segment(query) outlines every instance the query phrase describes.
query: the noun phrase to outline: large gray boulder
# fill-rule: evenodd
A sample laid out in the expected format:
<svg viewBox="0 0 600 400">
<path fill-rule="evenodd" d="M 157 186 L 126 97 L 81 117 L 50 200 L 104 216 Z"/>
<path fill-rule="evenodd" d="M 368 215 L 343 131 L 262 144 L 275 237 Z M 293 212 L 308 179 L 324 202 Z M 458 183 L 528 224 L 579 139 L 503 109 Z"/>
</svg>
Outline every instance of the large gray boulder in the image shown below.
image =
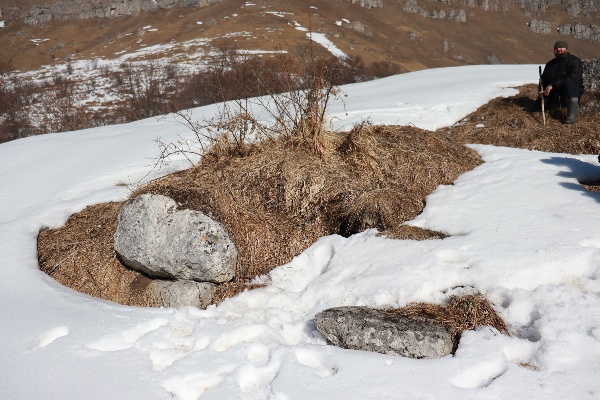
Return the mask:
<svg viewBox="0 0 600 400">
<path fill-rule="evenodd" d="M 201 308 L 205 308 L 210 305 L 215 291 L 215 285 L 207 282 L 200 282 L 185 280 L 172 281 L 160 280 L 154 280 L 155 295 L 161 307 L 172 307 L 177 308 L 191 306 Z"/>
<path fill-rule="evenodd" d="M 114 238 L 114 247 L 124 264 L 153 277 L 190 280 L 205 282 L 222 283 L 230 280 L 234 277 L 237 258 L 237 251 L 234 244 L 220 224 L 198 211 L 188 210 L 178 211 L 176 201 L 164 196 L 149 194 L 143 194 L 123 206 L 118 217 L 118 226 Z"/>
<path fill-rule="evenodd" d="M 379 310 L 366 307 L 352 306 L 348 307 L 339 307 L 325 310 L 315 316 L 315 322 L 317 329 L 328 341 L 337 346 L 350 349 L 370 351 L 393 355 L 397 355 L 414 358 L 434 358 L 441 357 L 451 354 L 454 346 L 453 337 L 444 325 L 426 318 L 413 316 L 409 317 L 399 315 L 387 310 Z"/>
</svg>

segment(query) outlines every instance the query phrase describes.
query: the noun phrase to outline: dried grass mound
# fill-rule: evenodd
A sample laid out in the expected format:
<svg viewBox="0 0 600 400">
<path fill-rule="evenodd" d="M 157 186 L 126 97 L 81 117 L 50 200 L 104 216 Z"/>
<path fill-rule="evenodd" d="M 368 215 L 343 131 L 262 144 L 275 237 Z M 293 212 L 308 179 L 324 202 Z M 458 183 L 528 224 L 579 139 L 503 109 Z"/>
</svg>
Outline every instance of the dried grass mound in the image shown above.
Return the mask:
<svg viewBox="0 0 600 400">
<path fill-rule="evenodd" d="M 132 197 L 148 192 L 170 196 L 184 208 L 202 211 L 225 226 L 238 249 L 238 263 L 235 281 L 221 286 L 215 297 L 215 303 L 248 288 L 251 280 L 290 260 L 322 236 L 332 234 L 350 235 L 369 228 L 377 228 L 389 237 L 420 239 L 444 238 L 442 233 L 401 226 L 402 222 L 416 217 L 423 210 L 425 197 L 441 184 L 451 184 L 461 174 L 472 169 L 482 161 L 474 151 L 449 139 L 443 134 L 427 132 L 413 127 L 359 127 L 350 133 L 328 133 L 319 138 L 318 148 L 284 138 L 262 142 L 240 152 L 219 143 L 196 167 L 155 181 L 134 193 Z M 43 232 L 39 240 L 40 267 L 63 284 L 92 295 L 126 304 L 143 305 L 148 302 L 148 292 L 131 293 L 133 282 L 147 278 L 118 264 L 112 245 L 119 205 L 113 203 L 87 209 L 70 220 L 63 229 Z"/>
<path fill-rule="evenodd" d="M 40 269 L 63 285 L 89 295 L 123 304 L 137 306 L 156 306 L 150 279 L 136 271 L 130 270 L 120 263 L 113 248 L 113 237 L 117 224 L 117 215 L 123 203 L 112 202 L 89 207 L 70 217 L 64 226 L 58 229 L 41 231 L 38 237 L 38 255 Z"/>
<path fill-rule="evenodd" d="M 543 119 L 541 111 L 536 111 L 534 106 L 538 91 L 537 85 L 529 85 L 518 88 L 520 93 L 511 97 L 494 99 L 452 127 L 445 129 L 452 137 L 463 143 L 476 143 L 543 151 L 576 154 L 600 154 L 600 140 L 597 133 L 600 122 L 600 92 L 585 92 L 582 98 L 577 123 L 573 125 L 563 125 L 562 121 L 566 115 L 566 107 L 552 109 L 546 112 L 546 126 L 543 125 Z"/>
<path fill-rule="evenodd" d="M 411 304 L 405 307 L 390 310 L 391 313 L 398 314 L 405 316 L 418 316 L 433 320 L 446 325 L 455 339 L 454 341 L 457 345 L 461 334 L 466 330 L 473 330 L 479 326 L 490 326 L 505 334 L 509 334 L 507 326 L 503 319 L 499 316 L 489 301 L 481 294 L 476 295 L 452 296 L 447 305 L 439 305 L 424 303 Z"/>
<path fill-rule="evenodd" d="M 358 129 L 349 133 L 328 133 L 321 142 L 321 154 L 305 146 L 293 146 L 284 139 L 264 142 L 254 148 L 246 157 L 225 157 L 221 154 L 208 154 L 197 167 L 168 177 L 143 188 L 141 192 L 159 193 L 173 198 L 184 207 L 202 211 L 224 224 L 238 247 L 238 267 L 237 282 L 245 282 L 286 262 L 309 246 L 320 236 L 331 234 L 350 235 L 368 228 L 393 231 L 403 222 L 417 216 L 423 208 L 425 197 L 441 184 L 450 184 L 461 174 L 481 163 L 475 152 L 448 139 L 442 135 L 408 127 L 385 127 L 380 126 Z M 428 235 L 421 230 L 417 233 L 422 237 Z M 444 236 L 438 233 L 432 233 L 433 237 Z"/>
</svg>

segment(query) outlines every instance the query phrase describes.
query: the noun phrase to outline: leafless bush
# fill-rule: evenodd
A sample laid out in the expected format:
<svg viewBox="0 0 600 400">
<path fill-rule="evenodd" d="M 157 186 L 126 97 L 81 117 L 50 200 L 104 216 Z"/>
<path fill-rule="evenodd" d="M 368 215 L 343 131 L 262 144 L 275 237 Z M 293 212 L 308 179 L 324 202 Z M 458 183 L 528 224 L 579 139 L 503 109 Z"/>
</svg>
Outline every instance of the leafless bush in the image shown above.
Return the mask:
<svg viewBox="0 0 600 400">
<path fill-rule="evenodd" d="M 156 61 L 151 61 L 143 64 L 124 63 L 120 72 L 115 75 L 115 82 L 120 90 L 121 94 L 124 98 L 125 107 L 129 110 L 129 119 L 134 120 L 141 119 L 163 114 L 173 110 L 172 100 L 176 95 L 178 91 L 176 66 L 164 64 Z"/>
<path fill-rule="evenodd" d="M 28 136 L 33 132 L 34 128 L 31 122 L 31 118 L 27 108 L 33 98 L 33 85 L 29 82 L 20 80 L 15 77 L 10 59 L 7 61 L 0 61 L 0 143 Z"/>
<path fill-rule="evenodd" d="M 112 91 L 118 97 L 108 105 L 90 107 L 79 101 L 85 93 L 97 90 L 99 77 L 95 76 L 84 81 L 76 80 L 71 62 L 66 63 L 66 74 L 58 74 L 42 85 L 16 79 L 11 70 L 9 61 L 0 62 L 0 142 L 48 132 L 79 129 L 132 121 L 178 111 L 182 122 L 191 122 L 181 110 L 214 103 L 231 102 L 223 106 L 220 115 L 208 121 L 193 122 L 193 131 L 204 129 L 202 135 L 207 134 L 205 127 L 212 127 L 208 137 L 215 138 L 223 135 L 230 138 L 220 144 L 231 142 L 236 153 L 243 154 L 249 149 L 248 142 L 260 138 L 282 135 L 305 142 L 318 134 L 329 97 L 335 94 L 337 85 L 368 80 L 398 71 L 392 63 L 366 63 L 360 56 L 341 60 L 335 57 L 315 58 L 308 47 L 287 54 L 282 52 L 272 59 L 242 54 L 231 42 L 223 42 L 213 56 L 207 68 L 190 75 L 182 75 L 175 65 L 156 61 L 144 63 L 122 63 L 116 71 L 106 65 L 100 68 L 98 59 L 90 60 L 85 66 L 89 71 L 98 70 L 102 79 L 110 79 L 113 83 Z M 270 112 L 272 123 L 266 124 L 252 118 L 251 103 Z M 250 98 L 265 96 L 250 103 Z"/>
<path fill-rule="evenodd" d="M 310 51 L 299 52 L 293 57 L 281 52 L 276 59 L 263 60 L 259 57 L 249 57 L 240 55 L 229 46 L 222 49 L 213 60 L 207 73 L 196 74 L 193 79 L 196 84 L 190 86 L 186 94 L 202 94 L 204 98 L 194 98 L 194 103 L 220 101 L 224 102 L 216 116 L 199 121 L 193 120 L 189 112 L 177 111 L 178 119 L 196 135 L 197 150 L 190 149 L 189 141 L 181 140 L 175 143 L 159 143 L 161 150 L 160 159 L 165 159 L 173 153 L 202 154 L 209 145 L 212 155 L 228 154 L 247 155 L 255 141 L 283 137 L 294 145 L 307 145 L 320 152 L 319 137 L 323 131 L 328 103 L 338 94 L 338 87 L 333 83 L 344 70 L 345 64 L 334 58 L 315 59 Z M 257 111 L 267 115 L 267 120 L 259 120 L 256 116 Z"/>
</svg>

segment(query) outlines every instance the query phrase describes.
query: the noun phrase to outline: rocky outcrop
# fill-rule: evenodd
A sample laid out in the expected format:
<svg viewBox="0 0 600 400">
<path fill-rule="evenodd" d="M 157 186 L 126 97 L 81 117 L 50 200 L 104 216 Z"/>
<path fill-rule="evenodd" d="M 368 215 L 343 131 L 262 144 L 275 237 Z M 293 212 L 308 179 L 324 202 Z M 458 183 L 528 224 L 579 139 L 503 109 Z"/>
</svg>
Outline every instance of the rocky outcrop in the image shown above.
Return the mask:
<svg viewBox="0 0 600 400">
<path fill-rule="evenodd" d="M 350 28 L 362 34 L 366 35 L 371 36 L 371 35 L 367 30 L 364 24 L 359 21 L 354 21 L 350 24 Z"/>
<path fill-rule="evenodd" d="M 562 26 L 557 27 L 557 31 L 563 35 L 572 36 L 577 39 L 584 40 L 589 40 L 600 41 L 600 26 L 596 25 L 588 25 L 577 23 L 572 25 L 570 24 L 566 24 Z"/>
<path fill-rule="evenodd" d="M 550 5 L 566 5 L 566 9 L 569 16 L 573 17 L 583 13 L 589 18 L 594 17 L 589 14 L 600 11 L 600 0 L 512 0 L 515 4 L 519 5 L 527 14 L 544 15 Z M 465 11 L 461 9 L 457 10 L 429 10 L 415 0 L 409 0 L 404 4 L 403 11 L 414 14 L 418 14 L 425 18 L 440 19 L 452 19 L 458 22 L 465 23 L 467 19 Z M 591 24 L 589 25 L 579 22 L 556 27 L 557 32 L 582 40 L 600 41 L 600 26 Z M 496 0 L 460 0 L 459 5 L 467 7 L 478 7 L 485 11 L 507 11 L 508 3 L 504 2 L 500 3 Z M 549 35 L 553 33 L 552 27 L 550 22 L 537 19 L 533 19 L 527 24 L 534 33 Z M 453 3 L 448 0 L 437 0 L 448 5 Z"/>
<path fill-rule="evenodd" d="M 353 4 L 358 4 L 362 7 L 370 9 L 371 8 L 383 8 L 383 0 L 348 0 Z"/>
<path fill-rule="evenodd" d="M 177 210 L 177 205 L 174 200 L 161 195 L 143 194 L 123 206 L 118 216 L 118 224 L 114 239 L 114 248 L 124 264 L 151 277 L 219 283 L 226 282 L 234 277 L 237 258 L 237 250 L 224 229 L 215 221 L 200 212 L 191 210 Z"/>
<path fill-rule="evenodd" d="M 317 329 L 328 341 L 337 346 L 350 349 L 372 351 L 387 354 L 404 356 L 414 358 L 435 358 L 450 355 L 454 347 L 453 337 L 445 325 L 419 316 L 403 316 L 388 310 L 381 310 L 364 307 L 339 307 L 326 310 L 316 315 L 315 322 Z"/>
<path fill-rule="evenodd" d="M 528 25 L 530 29 L 534 32 L 539 34 L 550 35 L 552 32 L 551 27 L 551 23 L 547 21 L 538 20 L 536 19 L 532 19 L 529 23 Z"/>
<path fill-rule="evenodd" d="M 27 10 L 22 10 L 21 19 L 26 23 L 32 25 L 36 25 L 54 20 L 61 21 L 67 20 L 84 19 L 96 17 L 101 18 L 116 18 L 122 16 L 136 16 L 145 11 L 178 7 L 187 7 L 192 8 L 203 7 L 217 2 L 220 0 L 99 0 L 95 1 L 83 0 L 60 0 L 62 1 L 35 4 Z"/>
<path fill-rule="evenodd" d="M 523 10 L 535 15 L 544 15 L 550 6 L 558 5 L 565 8 L 569 16 L 574 17 L 581 13 L 588 13 L 600 11 L 600 0 L 513 0 L 514 3 L 520 6 Z"/>
<path fill-rule="evenodd" d="M 582 60 L 583 64 L 583 75 L 584 83 L 586 90 L 600 90 L 600 58 L 598 59 Z"/>
<path fill-rule="evenodd" d="M 495 12 L 500 10 L 500 6 L 497 1 L 493 0 L 477 0 L 477 4 L 479 8 L 485 11 L 490 11 Z"/>
<path fill-rule="evenodd" d="M 466 23 L 467 20 L 465 11 L 461 9 L 457 10 L 449 10 L 451 11 L 439 10 L 429 11 L 422 6 L 417 3 L 417 0 L 408 0 L 403 7 L 403 11 L 414 14 L 418 14 L 425 18 L 440 19 L 451 19 L 461 23 Z"/>
</svg>

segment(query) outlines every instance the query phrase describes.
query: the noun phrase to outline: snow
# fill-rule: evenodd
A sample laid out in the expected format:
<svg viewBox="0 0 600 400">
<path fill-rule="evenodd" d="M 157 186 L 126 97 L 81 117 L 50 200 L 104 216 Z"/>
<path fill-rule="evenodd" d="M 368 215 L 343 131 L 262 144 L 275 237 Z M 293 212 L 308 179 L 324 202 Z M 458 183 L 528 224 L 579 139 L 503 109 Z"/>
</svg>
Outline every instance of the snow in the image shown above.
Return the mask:
<svg viewBox="0 0 600 400">
<path fill-rule="evenodd" d="M 341 50 L 322 33 L 311 32 L 307 32 L 307 37 L 311 40 L 321 45 L 326 49 L 333 55 L 339 58 L 348 58 L 346 54 Z M 302 27 L 296 27 L 297 30 L 303 30 Z"/>
<path fill-rule="evenodd" d="M 345 239 L 335 235 L 322 238 L 286 265 L 261 278 L 268 285 L 206 309 L 147 309 L 124 306 L 92 298 L 59 285 L 37 269 L 36 236 L 41 228 L 61 226 L 69 216 L 88 205 L 126 198 L 131 188 L 116 185 L 123 182 L 135 185 L 187 166 L 183 159 L 174 159 L 168 168 L 151 169 L 158 150 L 153 140 L 158 136 L 167 141 L 191 134 L 171 116 L 120 125 L 26 138 L 0 145 L 0 266 L 1 368 L 0 397 L 7 399 L 294 399 L 577 399 L 600 398 L 600 273 L 599 194 L 583 190 L 578 180 L 599 180 L 600 170 L 595 155 L 566 155 L 472 144 L 485 163 L 458 178 L 452 186 L 439 186 L 428 198 L 423 213 L 410 224 L 451 233 L 447 240 L 401 241 L 377 237 L 372 229 Z M 438 359 L 418 360 L 338 348 L 328 345 L 314 328 L 313 315 L 329 307 L 348 305 L 395 307 L 416 301 L 442 303 L 452 295 L 476 291 L 484 292 L 510 327 L 511 337 L 485 327 L 464 334 L 455 355 Z M 427 70 L 343 87 L 343 95 L 330 106 L 331 127 L 344 130 L 365 119 L 375 123 L 411 124 L 429 130 L 452 125 L 494 97 L 516 94 L 511 87 L 538 81 L 536 65 L 492 65 Z M 195 117 L 214 115 L 217 105 L 193 109 Z"/>
</svg>

